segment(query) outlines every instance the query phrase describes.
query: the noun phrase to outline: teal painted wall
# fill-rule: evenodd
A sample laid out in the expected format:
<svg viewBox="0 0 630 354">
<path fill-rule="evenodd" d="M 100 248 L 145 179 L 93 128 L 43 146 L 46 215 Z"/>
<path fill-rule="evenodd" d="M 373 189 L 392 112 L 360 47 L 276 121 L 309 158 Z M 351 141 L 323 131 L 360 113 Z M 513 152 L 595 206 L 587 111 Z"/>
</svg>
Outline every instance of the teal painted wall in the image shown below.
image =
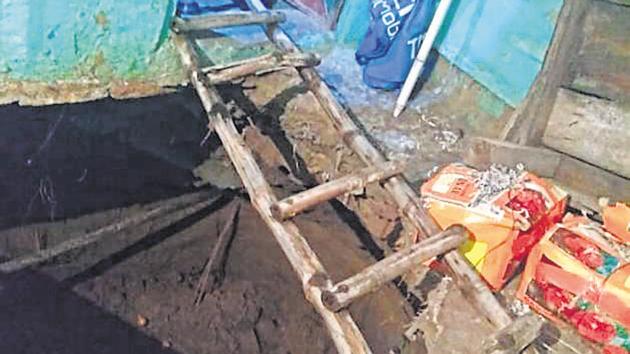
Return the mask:
<svg viewBox="0 0 630 354">
<path fill-rule="evenodd" d="M 438 51 L 450 61 L 509 104 L 515 107 L 524 99 L 542 66 L 551 39 L 563 0 L 454 0 L 450 11 L 436 44 Z M 352 1 L 346 3 L 337 31 L 337 38 L 339 42 L 355 46 L 362 38 L 368 27 L 370 5 L 368 1 Z"/>
<path fill-rule="evenodd" d="M 493 92 L 510 105 L 516 106 L 524 99 L 542 66 L 546 52 L 552 38 L 558 15 L 562 5 L 562 0 L 539 0 L 535 1 L 515 0 L 456 0 L 437 41 L 438 51 L 446 58 Z"/>
<path fill-rule="evenodd" d="M 113 77 L 127 79 L 139 78 L 151 71 L 151 66 L 172 62 L 174 53 L 165 53 L 163 48 L 167 42 L 169 25 L 175 10 L 175 0 L 0 0 L 0 75 L 13 80 L 51 81 L 69 79 L 105 79 Z"/>
<path fill-rule="evenodd" d="M 336 30 L 336 35 L 338 42 L 345 44 L 355 45 L 359 43 L 368 29 L 371 5 L 371 1 L 363 0 L 359 1 L 346 1 L 340 15 Z"/>
</svg>

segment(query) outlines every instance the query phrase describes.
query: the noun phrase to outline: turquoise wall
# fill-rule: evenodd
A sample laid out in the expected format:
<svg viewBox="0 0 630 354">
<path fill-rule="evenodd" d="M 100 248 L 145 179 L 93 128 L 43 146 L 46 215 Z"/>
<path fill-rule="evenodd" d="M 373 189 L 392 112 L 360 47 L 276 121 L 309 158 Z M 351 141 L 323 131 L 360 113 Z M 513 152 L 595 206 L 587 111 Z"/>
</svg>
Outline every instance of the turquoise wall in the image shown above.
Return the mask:
<svg viewBox="0 0 630 354">
<path fill-rule="evenodd" d="M 510 105 L 516 106 L 524 99 L 542 66 L 551 39 L 563 0 L 454 0 L 451 8 L 436 44 L 438 51 L 451 62 L 467 73 Z M 338 42 L 355 45 L 361 40 L 368 26 L 370 5 L 368 1 L 347 1 L 337 31 Z"/>
<path fill-rule="evenodd" d="M 163 62 L 172 62 L 172 55 L 164 53 L 162 49 L 168 37 L 168 31 L 175 8 L 175 0 L 0 0 L 0 75 L 16 80 L 50 81 L 67 79 L 137 78 L 146 74 L 152 65 L 159 65 Z"/>
</svg>

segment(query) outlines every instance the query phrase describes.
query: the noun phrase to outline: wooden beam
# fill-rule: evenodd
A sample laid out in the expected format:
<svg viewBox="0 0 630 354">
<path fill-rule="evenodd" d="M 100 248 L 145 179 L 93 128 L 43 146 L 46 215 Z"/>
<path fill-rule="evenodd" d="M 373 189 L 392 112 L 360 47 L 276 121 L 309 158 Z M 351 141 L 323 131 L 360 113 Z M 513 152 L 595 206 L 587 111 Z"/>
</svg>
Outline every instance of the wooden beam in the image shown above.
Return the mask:
<svg viewBox="0 0 630 354">
<path fill-rule="evenodd" d="M 350 175 L 331 181 L 325 183 L 286 198 L 272 205 L 272 214 L 279 220 L 285 220 L 294 216 L 308 209 L 347 193 L 364 188 L 369 184 L 387 179 L 403 172 L 404 168 L 404 164 L 399 162 L 389 162 L 382 166 L 377 166 L 369 167 Z"/>
<path fill-rule="evenodd" d="M 568 83 L 573 61 L 577 56 L 585 15 L 592 1 L 586 0 L 565 1 L 560 12 L 552 40 L 545 57 L 545 61 L 525 100 L 512 114 L 501 135 L 500 139 L 519 144 L 536 146 L 540 143 L 559 88 Z"/>
<path fill-rule="evenodd" d="M 355 300 L 367 294 L 375 291 L 384 285 L 421 264 L 435 257 L 458 247 L 464 243 L 469 237 L 468 232 L 462 226 L 453 226 L 435 236 L 424 240 L 408 248 L 395 253 L 368 267 L 362 271 L 341 282 L 337 283 L 332 289 L 322 293 L 322 301 L 326 307 L 334 311 L 339 311 L 347 307 Z"/>
<path fill-rule="evenodd" d="M 301 75 L 326 112 L 345 143 L 368 165 L 382 165 L 387 161 L 380 151 L 370 142 L 357 125 L 335 98 L 329 87 L 323 81 L 317 72 L 310 68 L 299 69 Z M 499 328 L 506 326 L 511 322 L 511 318 L 465 257 L 456 251 L 451 251 L 444 258 L 454 274 L 458 284 L 469 299 L 489 321 Z M 408 183 L 403 177 L 397 176 L 391 178 L 385 182 L 384 186 L 405 215 L 410 221 L 424 236 L 437 234 L 441 231 L 422 205 L 417 195 Z M 287 35 L 280 28 L 271 33 L 271 39 L 281 48 L 289 52 L 300 52 Z M 252 9 L 265 12 L 266 8 L 260 0 L 246 0 Z M 411 239 L 407 245 L 411 246 Z"/>
<path fill-rule="evenodd" d="M 468 141 L 463 158 L 465 163 L 470 165 L 478 169 L 486 169 L 491 165 L 495 163 L 513 167 L 520 163 L 524 165 L 526 169 L 542 177 L 554 177 L 558 167 L 562 158 L 562 154 L 548 149 L 526 146 L 509 142 L 479 137 L 473 137 Z"/>
<path fill-rule="evenodd" d="M 128 228 L 137 226 L 149 220 L 183 209 L 186 216 L 194 213 L 214 203 L 219 197 L 208 199 L 209 194 L 204 192 L 195 196 L 192 201 L 173 203 L 155 208 L 140 214 L 135 214 L 125 218 L 117 222 L 65 241 L 48 248 L 43 249 L 31 254 L 24 255 L 0 264 L 0 271 L 7 273 L 18 271 L 34 265 L 39 264 L 70 251 L 85 247 L 99 241 L 105 237 L 119 232 Z"/>
<path fill-rule="evenodd" d="M 617 103 L 565 89 L 560 89 L 546 128 L 543 139 L 545 145 L 562 152 L 630 179 L 630 155 L 628 147 L 630 140 L 630 109 L 625 109 Z"/>
<path fill-rule="evenodd" d="M 204 31 L 217 28 L 248 25 L 263 25 L 276 24 L 286 20 L 284 13 L 276 11 L 266 11 L 264 12 L 241 12 L 217 14 L 211 14 L 200 16 L 196 16 L 192 18 L 184 18 L 176 17 L 173 22 L 172 27 L 176 33 L 180 33 Z"/>
<path fill-rule="evenodd" d="M 532 313 L 530 313 L 516 319 L 508 326 L 496 332 L 490 337 L 484 340 L 483 348 L 483 352 L 487 354 L 508 354 L 519 353 L 538 338 L 545 322 L 542 318 Z"/>
<path fill-rule="evenodd" d="M 317 256 L 292 222 L 279 222 L 271 215 L 271 207 L 277 200 L 251 152 L 236 129 L 227 109 L 214 88 L 206 86 L 201 78 L 203 74 L 199 70 L 193 48 L 185 38 L 177 35 L 174 40 L 179 50 L 183 64 L 189 71 L 191 81 L 197 92 L 208 115 L 209 124 L 213 127 L 248 192 L 252 204 L 269 228 L 300 280 L 306 298 L 320 315 L 339 353 L 343 354 L 364 353 L 372 353 L 357 325 L 347 311 L 333 312 L 326 308 L 321 301 L 322 288 L 330 287 L 331 283 L 326 271 Z"/>
<path fill-rule="evenodd" d="M 630 200 L 630 179 L 608 172 L 602 169 L 574 158 L 565 155 L 561 160 L 553 180 L 558 181 L 561 185 L 585 194 L 593 196 L 594 203 L 588 203 L 591 205 L 597 205 L 596 200 L 600 197 L 608 197 L 613 201 L 626 201 Z"/>
<path fill-rule="evenodd" d="M 290 67 L 302 68 L 303 67 L 313 67 L 319 65 L 321 58 L 315 54 L 303 54 L 299 53 L 293 54 L 285 54 L 274 53 L 233 63 L 228 66 L 204 68 L 202 72 L 205 72 L 210 84 L 214 85 L 228 82 L 251 75 L 260 75 L 284 69 Z"/>
<path fill-rule="evenodd" d="M 630 51 L 626 48 L 630 48 L 630 20 L 630 0 L 600 1 L 592 1 L 583 24 L 583 35 L 581 39 L 577 55 L 571 58 L 570 67 L 573 74 L 569 83 L 564 85 L 579 91 L 593 94 L 619 102 L 624 102 L 627 107 L 630 103 Z"/>
</svg>

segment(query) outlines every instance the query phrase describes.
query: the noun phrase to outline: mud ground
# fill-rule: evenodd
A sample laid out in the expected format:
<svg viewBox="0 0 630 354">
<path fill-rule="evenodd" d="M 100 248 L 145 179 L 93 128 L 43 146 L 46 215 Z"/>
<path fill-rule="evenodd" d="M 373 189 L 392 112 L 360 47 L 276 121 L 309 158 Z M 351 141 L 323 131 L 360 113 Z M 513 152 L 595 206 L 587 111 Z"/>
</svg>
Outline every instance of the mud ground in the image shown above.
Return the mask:
<svg viewBox="0 0 630 354">
<path fill-rule="evenodd" d="M 47 247 L 151 208 L 187 198 L 201 187 L 223 197 L 218 202 L 188 216 L 178 212 L 111 236 L 94 245 L 63 255 L 42 266 L 0 279 L 0 352 L 31 353 L 327 353 L 335 350 L 318 316 L 305 301 L 296 278 L 281 251 L 240 190 L 238 179 L 214 135 L 205 136 L 207 122 L 194 94 L 187 89 L 177 94 L 123 102 L 108 100 L 87 104 L 41 108 L 2 107 L 0 190 L 0 252 L 6 259 Z M 220 87 L 226 102 L 230 102 L 238 125 L 279 198 L 348 173 L 364 166 L 356 155 L 344 146 L 316 101 L 293 70 L 288 70 Z M 375 353 L 462 353 L 479 351 L 481 340 L 493 331 L 455 287 L 450 287 L 433 319 L 424 323 L 415 342 L 404 341 L 403 334 L 414 316 L 431 308 L 436 283 L 422 285 L 417 300 L 402 293 L 395 283 L 357 302 L 350 309 Z M 299 216 L 296 221 L 335 281 L 343 279 L 403 245 L 411 230 L 381 186 L 375 184 Z M 194 306 L 195 288 L 231 203 L 237 200 L 242 204 L 221 287 Z M 428 157 L 420 161 L 420 153 L 409 166 L 408 177 L 420 176 L 431 167 L 456 158 L 455 151 L 442 156 L 440 142 L 433 139 L 427 144 Z M 577 345 L 556 335 L 543 352 L 572 353 Z M 422 132 L 428 137 L 443 129 L 437 126 Z M 374 111 L 374 119 L 389 113 Z"/>
<path fill-rule="evenodd" d="M 157 206 L 188 198 L 199 184 L 222 198 L 217 202 L 189 216 L 178 212 L 110 236 L 88 247 L 59 256 L 44 265 L 0 278 L 0 352 L 23 353 L 326 353 L 336 352 L 317 314 L 304 299 L 299 282 L 267 228 L 238 190 L 211 188 L 203 177 L 222 179 L 225 184 L 239 185 L 228 168 L 218 168 L 223 155 L 214 136 L 200 145 L 205 135 L 203 117 L 193 95 L 187 91 L 178 95 L 124 102 L 108 101 L 76 106 L 40 108 L 3 107 L 4 158 L 3 162 L 1 251 L 5 259 L 55 244 Z M 334 279 L 341 280 L 373 262 L 369 233 L 352 212 L 336 202 L 299 217 L 296 221 Z M 405 344 L 402 334 L 414 311 L 393 284 L 352 306 L 351 311 L 375 352 L 402 351 L 424 352 L 421 343 Z M 220 287 L 194 306 L 195 287 L 232 202 L 242 203 L 225 267 L 225 279 Z M 244 129 L 249 144 L 253 144 L 260 160 L 280 197 L 305 187 L 300 180 L 289 176 L 272 156 L 281 156 L 256 129 Z"/>
</svg>

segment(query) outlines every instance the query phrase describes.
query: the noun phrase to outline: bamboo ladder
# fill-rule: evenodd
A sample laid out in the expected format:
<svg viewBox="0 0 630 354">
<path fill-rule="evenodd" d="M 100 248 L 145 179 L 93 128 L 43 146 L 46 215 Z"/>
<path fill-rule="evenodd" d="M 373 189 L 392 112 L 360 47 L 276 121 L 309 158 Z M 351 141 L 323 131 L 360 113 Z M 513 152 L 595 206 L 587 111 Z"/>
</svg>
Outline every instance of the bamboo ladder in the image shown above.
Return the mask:
<svg viewBox="0 0 630 354">
<path fill-rule="evenodd" d="M 217 134 L 250 196 L 251 202 L 271 231 L 301 281 L 305 296 L 322 318 L 339 353 L 372 353 L 357 325 L 346 308 L 356 299 L 376 290 L 397 277 L 418 268 L 425 261 L 442 254 L 464 294 L 497 329 L 503 329 L 512 323 L 512 319 L 463 256 L 455 249 L 468 238 L 466 230 L 456 225 L 442 232 L 422 207 L 417 195 L 401 175 L 403 167 L 400 163 L 387 161 L 377 148 L 373 146 L 334 97 L 330 90 L 311 66 L 318 65 L 318 58 L 301 53 L 286 34 L 276 25 L 285 19 L 282 13 L 267 10 L 260 0 L 247 0 L 251 12 L 210 15 L 189 19 L 177 18 L 173 24 L 174 38 L 184 66 L 208 116 L 208 127 Z M 366 168 L 350 175 L 320 185 L 282 200 L 277 199 L 247 146 L 237 130 L 225 105 L 213 85 L 261 72 L 273 71 L 285 67 L 296 68 L 328 115 L 344 141 L 367 164 Z M 345 280 L 334 284 L 318 258 L 291 218 L 309 208 L 374 182 L 382 181 L 402 212 L 424 237 L 422 241 L 387 257 Z M 280 54 L 267 55 L 220 68 L 203 68 L 199 66 L 193 40 L 194 32 L 220 27 L 262 24 L 268 37 L 278 49 Z"/>
</svg>

